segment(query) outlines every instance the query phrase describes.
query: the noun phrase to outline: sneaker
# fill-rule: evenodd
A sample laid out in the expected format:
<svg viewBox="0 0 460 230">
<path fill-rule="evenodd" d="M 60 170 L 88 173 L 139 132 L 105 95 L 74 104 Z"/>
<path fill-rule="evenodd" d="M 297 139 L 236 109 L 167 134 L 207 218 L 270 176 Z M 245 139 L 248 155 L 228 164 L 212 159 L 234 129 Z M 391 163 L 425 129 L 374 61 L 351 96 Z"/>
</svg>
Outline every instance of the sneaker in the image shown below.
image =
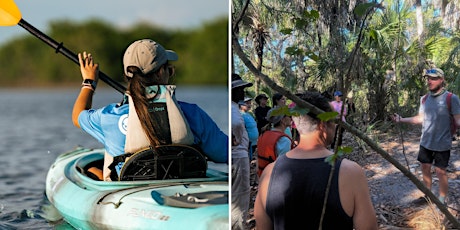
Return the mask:
<svg viewBox="0 0 460 230">
<path fill-rule="evenodd" d="M 439 196 L 438 198 L 441 202 L 442 204 L 446 205 L 447 201 L 446 202 L 446 197 L 443 197 Z"/>
</svg>

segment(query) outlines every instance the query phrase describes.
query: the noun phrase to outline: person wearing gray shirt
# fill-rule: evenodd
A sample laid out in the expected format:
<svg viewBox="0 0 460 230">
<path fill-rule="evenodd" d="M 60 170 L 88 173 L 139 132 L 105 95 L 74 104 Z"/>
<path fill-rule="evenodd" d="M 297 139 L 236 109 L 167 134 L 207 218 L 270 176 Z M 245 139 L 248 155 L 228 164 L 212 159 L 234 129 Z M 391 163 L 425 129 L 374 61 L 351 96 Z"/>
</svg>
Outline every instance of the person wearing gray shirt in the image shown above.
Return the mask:
<svg viewBox="0 0 460 230">
<path fill-rule="evenodd" d="M 432 183 L 431 168 L 433 164 L 439 181 L 439 199 L 442 203 L 446 203 L 446 197 L 448 193 L 448 178 L 446 173 L 446 169 L 449 161 L 453 135 L 451 131 L 451 126 L 454 125 L 460 126 L 460 101 L 457 95 L 453 94 L 445 89 L 445 84 L 444 72 L 438 68 L 433 68 L 423 72 L 427 82 L 429 93 L 421 98 L 419 112 L 416 116 L 403 118 L 399 114 L 395 114 L 392 118 L 395 122 L 401 122 L 413 124 L 422 124 L 422 131 L 419 154 L 417 159 L 422 165 L 423 182 L 428 189 L 431 189 Z"/>
<path fill-rule="evenodd" d="M 232 177 L 231 182 L 231 230 L 247 230 L 246 220 L 247 221 L 250 199 L 250 181 L 249 148 L 249 141 L 248 134 L 245 127 L 244 119 L 239 111 L 238 102 L 244 99 L 244 89 L 247 87 L 251 87 L 253 84 L 242 80 L 238 74 L 232 74 L 232 87 L 231 96 L 232 100 L 231 105 L 231 129 L 232 141 L 231 152 L 232 150 L 231 173 Z"/>
</svg>

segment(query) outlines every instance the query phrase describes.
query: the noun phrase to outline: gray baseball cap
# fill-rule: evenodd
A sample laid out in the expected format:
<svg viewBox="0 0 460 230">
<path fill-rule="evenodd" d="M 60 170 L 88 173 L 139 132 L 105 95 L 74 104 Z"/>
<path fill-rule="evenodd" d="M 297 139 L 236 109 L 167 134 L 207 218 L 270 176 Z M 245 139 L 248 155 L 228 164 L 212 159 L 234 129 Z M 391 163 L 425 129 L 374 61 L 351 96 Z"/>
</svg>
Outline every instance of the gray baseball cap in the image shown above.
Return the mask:
<svg viewBox="0 0 460 230">
<path fill-rule="evenodd" d="M 437 68 L 431 68 L 433 69 L 424 70 L 424 76 L 439 77 L 444 78 L 444 73 L 441 69 Z"/>
<path fill-rule="evenodd" d="M 125 75 L 132 78 L 132 73 L 128 73 L 127 67 L 131 66 L 135 66 L 139 68 L 144 74 L 157 70 L 168 61 L 174 61 L 178 60 L 178 56 L 175 52 L 171 50 L 167 50 L 162 46 L 158 43 L 150 39 L 144 39 L 133 42 L 126 50 L 123 59 L 123 63 Z"/>
<path fill-rule="evenodd" d="M 274 108 L 270 109 L 267 113 L 266 120 L 267 120 L 273 124 L 275 125 L 281 121 L 285 116 L 286 115 L 274 115 L 275 111 L 279 109 L 277 108 Z"/>
</svg>

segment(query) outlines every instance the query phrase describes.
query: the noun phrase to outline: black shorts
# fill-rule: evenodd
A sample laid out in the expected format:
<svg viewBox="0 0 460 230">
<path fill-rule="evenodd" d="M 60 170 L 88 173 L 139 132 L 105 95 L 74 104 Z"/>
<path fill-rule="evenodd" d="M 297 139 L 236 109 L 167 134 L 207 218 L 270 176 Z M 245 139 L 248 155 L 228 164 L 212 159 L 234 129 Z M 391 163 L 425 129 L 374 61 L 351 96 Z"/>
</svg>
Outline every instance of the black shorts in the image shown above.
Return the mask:
<svg viewBox="0 0 460 230">
<path fill-rule="evenodd" d="M 433 164 L 433 160 L 434 162 L 434 166 L 441 168 L 447 168 L 449 159 L 450 159 L 450 150 L 442 151 L 435 151 L 427 149 L 422 146 L 420 146 L 419 154 L 417 159 L 419 162 L 424 163 Z"/>
</svg>

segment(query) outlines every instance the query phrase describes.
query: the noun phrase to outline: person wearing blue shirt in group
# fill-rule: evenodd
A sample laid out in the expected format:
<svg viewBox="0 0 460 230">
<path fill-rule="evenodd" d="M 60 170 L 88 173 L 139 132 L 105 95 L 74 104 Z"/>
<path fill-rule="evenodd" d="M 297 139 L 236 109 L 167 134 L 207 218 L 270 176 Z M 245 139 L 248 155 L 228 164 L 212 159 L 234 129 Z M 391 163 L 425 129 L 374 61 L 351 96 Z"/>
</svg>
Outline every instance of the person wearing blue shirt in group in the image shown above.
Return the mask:
<svg viewBox="0 0 460 230">
<path fill-rule="evenodd" d="M 92 55 L 85 52 L 78 54 L 83 81 L 81 90 L 75 102 L 72 114 L 73 123 L 95 138 L 104 145 L 106 153 L 104 159 L 103 180 L 110 181 L 111 170 L 107 168 L 112 162 L 114 157 L 150 146 L 154 147 L 167 144 L 178 144 L 197 145 L 207 157 L 208 159 L 217 163 L 228 163 L 228 137 L 218 127 L 208 114 L 195 104 L 177 101 L 174 95 L 175 85 L 167 85 L 174 74 L 174 67 L 168 62 L 177 60 L 179 56 L 173 51 L 164 49 L 161 45 L 150 39 L 144 39 L 133 42 L 127 49 L 123 58 L 124 75 L 128 83 L 123 103 L 114 103 L 98 109 L 92 109 L 92 97 L 96 88 L 98 79 L 98 65 L 94 61 Z M 167 113 L 163 114 L 162 121 L 152 110 L 152 97 L 155 103 L 157 96 L 162 96 L 158 99 L 167 104 Z"/>
<path fill-rule="evenodd" d="M 249 112 L 251 108 L 251 102 L 252 98 L 246 98 L 238 103 L 240 111 L 245 123 L 246 131 L 248 132 L 249 144 L 249 160 L 251 160 L 253 156 L 253 154 L 257 146 L 257 142 L 259 135 L 258 129 L 257 128 L 257 124 L 252 114 Z"/>
</svg>

